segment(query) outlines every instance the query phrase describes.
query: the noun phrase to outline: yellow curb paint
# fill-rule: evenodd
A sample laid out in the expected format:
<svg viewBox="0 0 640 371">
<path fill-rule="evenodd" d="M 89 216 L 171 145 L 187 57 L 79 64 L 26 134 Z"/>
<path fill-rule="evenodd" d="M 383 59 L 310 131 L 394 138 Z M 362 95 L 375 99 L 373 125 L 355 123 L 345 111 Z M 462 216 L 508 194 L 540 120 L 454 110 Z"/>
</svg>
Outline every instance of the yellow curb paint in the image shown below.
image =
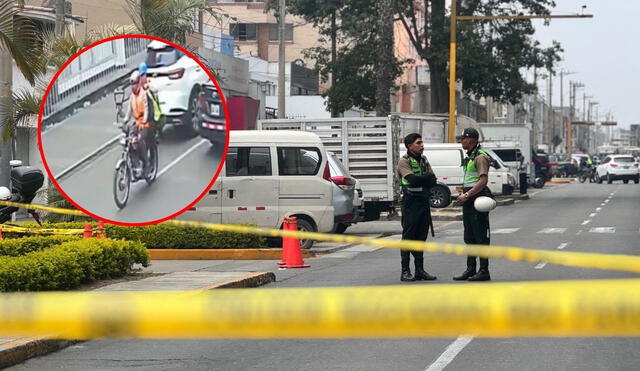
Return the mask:
<svg viewBox="0 0 640 371">
<path fill-rule="evenodd" d="M 282 249 L 148 249 L 151 260 L 274 260 L 282 258 Z M 311 258 L 316 256 L 311 252 L 303 250 L 302 253 L 303 258 Z"/>
</svg>

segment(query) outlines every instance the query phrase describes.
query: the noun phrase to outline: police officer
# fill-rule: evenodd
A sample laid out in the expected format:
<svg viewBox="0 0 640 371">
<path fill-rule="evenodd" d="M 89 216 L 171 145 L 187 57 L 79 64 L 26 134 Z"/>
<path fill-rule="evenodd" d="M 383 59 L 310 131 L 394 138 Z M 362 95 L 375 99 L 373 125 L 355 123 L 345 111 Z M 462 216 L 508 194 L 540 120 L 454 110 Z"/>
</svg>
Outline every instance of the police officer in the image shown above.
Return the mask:
<svg viewBox="0 0 640 371">
<path fill-rule="evenodd" d="M 430 195 L 430 188 L 436 184 L 436 177 L 423 153 L 424 149 L 423 141 L 420 135 L 414 132 L 403 139 L 408 153 L 400 159 L 397 166 L 397 170 L 402 186 L 402 214 L 403 240 L 413 240 L 426 241 L 430 227 L 433 235 L 433 227 L 431 218 L 429 201 Z M 430 280 L 437 279 L 425 271 L 423 267 L 423 251 L 415 251 L 401 250 L 401 281 Z M 412 276 L 410 269 L 410 254 L 414 256 L 415 270 L 415 276 Z"/>
<path fill-rule="evenodd" d="M 466 128 L 457 139 L 461 142 L 463 149 L 468 152 L 464 164 L 463 193 L 457 197 L 457 203 L 463 205 L 464 243 L 469 244 L 489 245 L 490 240 L 489 212 L 478 212 L 474 207 L 474 200 L 480 196 L 490 196 L 491 193 L 487 186 L 489 166 L 491 161 L 488 153 L 481 148 L 479 141 L 479 134 L 477 130 L 472 128 Z M 460 275 L 452 278 L 456 280 L 485 281 L 491 280 L 488 266 L 488 258 L 480 258 L 480 269 L 476 272 L 476 256 L 467 256 L 467 269 Z"/>
</svg>

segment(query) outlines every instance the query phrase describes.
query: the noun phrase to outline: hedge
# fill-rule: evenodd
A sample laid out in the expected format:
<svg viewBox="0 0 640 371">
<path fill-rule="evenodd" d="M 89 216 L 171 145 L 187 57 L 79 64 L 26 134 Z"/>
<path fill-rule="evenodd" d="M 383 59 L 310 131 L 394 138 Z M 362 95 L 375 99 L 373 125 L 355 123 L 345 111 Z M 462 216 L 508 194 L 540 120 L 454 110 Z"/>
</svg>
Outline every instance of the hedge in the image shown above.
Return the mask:
<svg viewBox="0 0 640 371">
<path fill-rule="evenodd" d="M 43 250 L 43 249 L 66 242 L 79 239 L 80 236 L 55 235 L 53 236 L 35 236 L 19 238 L 4 239 L 0 240 L 0 256 L 20 256 L 31 252 Z"/>
<path fill-rule="evenodd" d="M 265 238 L 257 235 L 245 234 L 217 231 L 205 228 L 161 224 L 139 227 L 134 227 L 105 224 L 106 232 L 108 238 L 142 242 L 147 248 L 160 249 L 226 249 L 259 248 L 267 247 Z M 82 222 L 64 222 L 60 223 L 44 223 L 41 228 L 82 229 L 86 223 Z M 20 226 L 35 228 L 39 226 L 35 223 L 25 223 Z M 10 238 L 20 234 L 5 232 Z M 98 223 L 92 223 L 92 227 L 96 227 Z"/>
<path fill-rule="evenodd" d="M 142 243 L 137 242 L 107 239 L 82 239 L 67 242 L 20 256 L 0 256 L 0 291 L 26 291 L 59 290 L 77 288 L 80 284 L 92 282 L 96 280 L 121 277 L 132 272 L 132 266 L 136 263 L 148 266 L 149 255 Z"/>
</svg>

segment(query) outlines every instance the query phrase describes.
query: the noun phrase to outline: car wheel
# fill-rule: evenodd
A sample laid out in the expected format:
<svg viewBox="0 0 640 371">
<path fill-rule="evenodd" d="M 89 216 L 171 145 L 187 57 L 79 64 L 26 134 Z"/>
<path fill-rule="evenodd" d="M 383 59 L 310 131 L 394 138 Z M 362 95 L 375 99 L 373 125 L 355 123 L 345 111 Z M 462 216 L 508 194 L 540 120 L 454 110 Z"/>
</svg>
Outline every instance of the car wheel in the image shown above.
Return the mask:
<svg viewBox="0 0 640 371">
<path fill-rule="evenodd" d="M 638 176 L 634 179 L 634 183 L 636 184 L 640 183 L 640 176 Z"/>
<path fill-rule="evenodd" d="M 597 182 L 598 184 L 602 184 L 603 182 L 603 178 L 597 175 L 596 174 Z"/>
<path fill-rule="evenodd" d="M 629 180 L 628 179 L 624 179 L 623 182 L 624 184 L 628 184 L 629 182 Z"/>
<path fill-rule="evenodd" d="M 607 178 L 607 182 L 608 184 L 612 184 L 613 180 L 613 179 L 611 175 L 607 173 L 606 178 Z"/>
<path fill-rule="evenodd" d="M 302 218 L 297 218 L 297 223 L 298 229 L 299 231 L 310 232 L 317 232 L 316 228 L 307 220 Z M 300 242 L 301 248 L 306 249 L 308 249 L 312 247 L 314 243 L 314 240 L 306 239 L 301 239 Z"/>
<path fill-rule="evenodd" d="M 192 137 L 198 135 L 200 122 L 199 113 L 198 94 L 197 87 L 194 87 L 189 97 L 188 111 L 184 114 L 183 125 L 183 130 L 187 136 Z"/>
<path fill-rule="evenodd" d="M 333 228 L 332 233 L 339 234 L 340 234 L 344 233 L 349 226 L 348 224 L 340 223 L 335 223 Z"/>
<path fill-rule="evenodd" d="M 431 188 L 430 195 L 430 203 L 431 207 L 436 208 L 443 208 L 448 206 L 451 202 L 451 198 L 449 189 L 443 186 L 438 185 Z"/>
</svg>

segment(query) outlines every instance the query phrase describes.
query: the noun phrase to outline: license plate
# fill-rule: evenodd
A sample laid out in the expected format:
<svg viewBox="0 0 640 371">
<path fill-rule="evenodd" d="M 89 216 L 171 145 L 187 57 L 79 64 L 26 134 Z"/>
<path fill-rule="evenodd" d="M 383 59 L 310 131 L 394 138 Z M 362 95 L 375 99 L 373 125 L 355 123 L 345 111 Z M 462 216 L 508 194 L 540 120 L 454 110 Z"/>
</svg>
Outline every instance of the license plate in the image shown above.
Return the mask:
<svg viewBox="0 0 640 371">
<path fill-rule="evenodd" d="M 629 169 L 631 167 L 627 166 L 624 166 L 621 168 L 625 169 Z"/>
<path fill-rule="evenodd" d="M 218 116 L 220 115 L 220 106 L 217 104 L 211 104 L 211 115 Z"/>
<path fill-rule="evenodd" d="M 461 186 L 456 186 L 456 191 L 460 193 L 464 192 L 463 191 L 463 187 Z"/>
</svg>

